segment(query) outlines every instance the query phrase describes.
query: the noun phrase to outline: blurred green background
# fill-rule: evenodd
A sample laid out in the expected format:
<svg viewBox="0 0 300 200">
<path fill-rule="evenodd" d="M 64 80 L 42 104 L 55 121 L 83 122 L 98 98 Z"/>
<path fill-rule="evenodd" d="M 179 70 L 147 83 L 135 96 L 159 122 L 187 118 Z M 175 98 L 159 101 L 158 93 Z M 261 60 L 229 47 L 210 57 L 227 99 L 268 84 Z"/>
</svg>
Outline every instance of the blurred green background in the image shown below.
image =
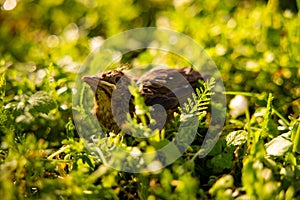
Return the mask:
<svg viewBox="0 0 300 200">
<path fill-rule="evenodd" d="M 22 180 L 16 190 L 6 187 L 5 181 L 22 179 L 22 167 L 13 167 L 12 160 L 17 159 L 11 155 L 10 159 L 5 160 L 9 147 L 5 146 L 11 142 L 15 141 L 29 145 L 24 138 L 31 134 L 38 139 L 42 138 L 52 147 L 61 147 L 63 139 L 70 137 L 70 132 L 74 132 L 70 118 L 72 114 L 72 93 L 75 78 L 80 66 L 91 52 L 107 38 L 116 34 L 133 28 L 150 26 L 171 29 L 188 35 L 201 45 L 213 59 L 221 72 L 225 87 L 228 92 L 246 92 L 259 98 L 249 98 L 249 108 L 251 116 L 260 106 L 265 106 L 267 93 L 273 93 L 273 106 L 286 120 L 290 116 L 299 117 L 300 109 L 300 27 L 299 0 L 282 1 L 276 0 L 262 1 L 256 0 L 205 0 L 201 1 L 191 0 L 118 0 L 110 1 L 78 0 L 0 0 L 0 75 L 5 73 L 6 85 L 2 84 L 0 93 L 1 101 L 0 134 L 2 142 L 1 159 L 2 169 L 8 173 L 0 178 L 2 182 L 0 194 L 4 194 L 3 190 L 11 191 L 22 194 L 34 194 L 34 186 L 28 186 L 27 193 L 22 190 Z M 71 193 L 84 195 L 83 191 L 72 187 L 71 180 L 63 186 L 70 189 L 61 195 L 72 198 Z M 33 103 L 37 97 L 44 96 L 41 108 Z M 172 180 L 170 172 L 164 172 L 160 176 Z M 17 155 L 21 156 L 22 152 L 21 147 L 14 147 Z M 107 179 L 117 176 L 117 172 L 111 172 Z M 43 141 L 33 148 L 43 149 Z M 191 186 L 191 192 L 197 191 L 198 197 L 201 192 Z M 56 184 L 44 183 L 43 187 L 48 184 L 50 189 Z M 243 123 L 237 123 L 234 127 L 242 127 Z M 186 178 L 186 183 L 195 179 Z M 60 164 L 56 166 L 56 171 L 60 170 Z M 28 143 L 32 141 L 38 142 L 34 139 L 28 139 Z M 73 180 L 80 180 L 73 174 Z M 30 179 L 29 183 L 34 183 L 35 179 Z M 43 167 L 39 164 L 40 174 Z M 240 178 L 236 187 L 241 185 Z M 114 190 L 109 190 L 108 194 L 112 194 Z M 233 97 L 228 94 L 228 101 Z M 124 176 L 119 174 L 125 180 L 129 180 Z M 113 188 L 114 186 L 109 185 L 104 187 Z M 140 56 L 148 56 L 142 52 Z M 300 173 L 296 170 L 292 173 Z M 204 188 L 212 185 L 207 184 Z M 227 121 L 231 120 L 229 115 Z"/>
<path fill-rule="evenodd" d="M 258 93 L 267 93 L 272 92 L 275 98 L 275 104 L 282 114 L 286 116 L 299 113 L 300 80 L 300 24 L 296 1 L 282 1 L 272 0 L 268 2 L 264 1 L 228 0 L 223 1 L 215 0 L 194 1 L 190 0 L 176 0 L 172 1 L 156 0 L 118 0 L 114 1 L 70 0 L 49 0 L 31 1 L 1 0 L 2 6 L 0 16 L 0 60 L 1 72 L 7 71 L 7 98 L 13 99 L 18 102 L 22 100 L 23 96 L 44 89 L 57 96 L 58 108 L 60 112 L 50 121 L 39 123 L 39 127 L 31 126 L 27 115 L 23 121 L 20 117 L 21 129 L 31 129 L 37 133 L 42 129 L 41 135 L 45 135 L 44 130 L 48 127 L 57 127 L 55 135 L 57 135 L 57 130 L 63 130 L 64 124 L 71 113 L 71 91 L 77 70 L 92 50 L 108 37 L 126 30 L 139 27 L 153 26 L 171 29 L 185 34 L 191 37 L 207 51 L 219 68 L 227 91 L 240 91 Z"/>
</svg>

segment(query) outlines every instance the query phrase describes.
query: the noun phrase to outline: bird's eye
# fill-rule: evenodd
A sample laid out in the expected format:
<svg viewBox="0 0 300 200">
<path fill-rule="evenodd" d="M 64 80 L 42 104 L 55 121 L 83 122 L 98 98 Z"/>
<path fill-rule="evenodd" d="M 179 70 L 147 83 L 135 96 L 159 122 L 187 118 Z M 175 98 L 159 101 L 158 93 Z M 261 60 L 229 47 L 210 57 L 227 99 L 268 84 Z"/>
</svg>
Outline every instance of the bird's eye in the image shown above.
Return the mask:
<svg viewBox="0 0 300 200">
<path fill-rule="evenodd" d="M 118 82 L 120 79 L 120 77 L 116 77 L 115 80 L 115 82 Z"/>
</svg>

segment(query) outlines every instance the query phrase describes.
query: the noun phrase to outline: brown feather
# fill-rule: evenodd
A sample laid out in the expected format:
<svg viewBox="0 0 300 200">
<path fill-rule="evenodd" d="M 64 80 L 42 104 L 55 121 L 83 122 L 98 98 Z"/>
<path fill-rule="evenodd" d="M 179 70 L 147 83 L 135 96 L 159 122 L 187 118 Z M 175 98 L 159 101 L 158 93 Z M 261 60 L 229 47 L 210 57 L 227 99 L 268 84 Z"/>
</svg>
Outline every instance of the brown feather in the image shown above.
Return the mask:
<svg viewBox="0 0 300 200">
<path fill-rule="evenodd" d="M 178 69 L 155 69 L 146 73 L 135 82 L 138 86 L 141 94 L 145 101 L 146 105 L 151 106 L 158 104 L 162 105 L 166 110 L 168 121 L 172 118 L 173 112 L 178 111 L 179 101 L 184 100 L 190 95 L 190 91 L 186 89 L 189 83 L 195 90 L 197 86 L 198 81 L 202 79 L 201 74 L 192 68 L 182 68 Z M 95 76 L 85 76 L 81 79 L 88 84 L 95 93 L 95 104 L 94 111 L 102 128 L 112 131 L 119 132 L 120 128 L 114 119 L 113 112 L 116 113 L 115 118 L 121 118 L 116 120 L 125 121 L 125 116 L 120 114 L 119 113 L 126 112 L 121 109 L 125 108 L 124 95 L 129 92 L 127 87 L 130 83 L 130 79 L 124 75 L 123 70 L 111 70 Z M 120 93 L 115 101 L 119 102 L 118 106 L 113 107 L 115 110 L 112 109 L 112 104 L 111 100 L 113 91 L 116 89 L 116 85 L 120 85 L 118 80 L 122 80 L 121 88 Z M 132 101 L 129 101 L 129 111 L 131 115 L 134 111 Z M 180 79 L 178 73 L 183 76 Z"/>
</svg>

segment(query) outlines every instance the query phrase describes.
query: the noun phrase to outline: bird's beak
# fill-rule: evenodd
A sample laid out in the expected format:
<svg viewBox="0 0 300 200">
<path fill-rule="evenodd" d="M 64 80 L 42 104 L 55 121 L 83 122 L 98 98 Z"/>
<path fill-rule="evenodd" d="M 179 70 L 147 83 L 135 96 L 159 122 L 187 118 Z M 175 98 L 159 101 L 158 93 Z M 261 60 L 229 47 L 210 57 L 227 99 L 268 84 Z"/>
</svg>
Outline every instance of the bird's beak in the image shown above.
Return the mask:
<svg viewBox="0 0 300 200">
<path fill-rule="evenodd" d="M 99 77 L 95 76 L 83 76 L 82 79 L 82 81 L 86 82 L 90 87 L 93 91 L 95 94 L 97 87 L 106 86 L 110 87 L 114 89 L 117 87 L 115 85 L 105 81 L 101 80 Z"/>
<path fill-rule="evenodd" d="M 86 82 L 90 87 L 93 91 L 95 94 L 99 81 L 100 81 L 99 77 L 93 76 L 83 76 L 82 79 L 82 81 Z"/>
</svg>

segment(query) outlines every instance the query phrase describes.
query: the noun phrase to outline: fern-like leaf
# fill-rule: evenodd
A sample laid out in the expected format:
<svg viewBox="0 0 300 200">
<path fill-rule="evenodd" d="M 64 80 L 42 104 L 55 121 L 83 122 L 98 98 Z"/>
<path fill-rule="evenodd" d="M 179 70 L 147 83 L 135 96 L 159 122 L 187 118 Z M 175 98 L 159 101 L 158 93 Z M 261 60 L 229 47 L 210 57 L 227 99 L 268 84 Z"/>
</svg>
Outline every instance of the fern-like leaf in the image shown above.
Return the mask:
<svg viewBox="0 0 300 200">
<path fill-rule="evenodd" d="M 32 113 L 45 113 L 47 114 L 48 112 L 56 107 L 56 103 L 55 102 L 47 93 L 42 91 L 39 91 L 32 95 L 31 95 L 28 101 L 30 105 L 29 112 Z"/>
</svg>

